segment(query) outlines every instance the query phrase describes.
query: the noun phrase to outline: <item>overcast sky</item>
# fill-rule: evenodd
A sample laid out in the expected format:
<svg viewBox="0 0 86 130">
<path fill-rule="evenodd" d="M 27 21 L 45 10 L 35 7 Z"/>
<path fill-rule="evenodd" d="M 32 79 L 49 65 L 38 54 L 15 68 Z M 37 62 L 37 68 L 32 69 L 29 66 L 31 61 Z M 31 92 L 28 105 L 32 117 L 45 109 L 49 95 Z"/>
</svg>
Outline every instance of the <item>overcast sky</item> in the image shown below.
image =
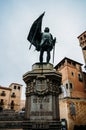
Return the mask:
<svg viewBox="0 0 86 130">
<path fill-rule="evenodd" d="M 0 85 L 3 86 L 8 87 L 11 83 L 15 83 L 15 82 L 23 85 L 22 98 L 23 100 L 25 96 L 25 84 L 23 80 L 22 79 L 23 74 L 32 69 L 32 65 L 37 62 L 39 62 L 39 52 L 35 51 L 34 50 L 34 46 L 32 46 L 31 50 L 29 50 L 29 46 L 30 44 L 27 40 L 27 36 L 29 32 L 30 28 L 32 24 L 37 18 L 41 14 L 45 11 L 45 14 L 43 18 L 42 28 L 42 32 L 47 25 L 53 35 L 53 36 L 57 38 L 57 42 L 55 48 L 55 57 L 54 66 L 59 62 L 65 57 L 67 57 L 71 59 L 81 63 L 84 64 L 84 61 L 81 48 L 80 48 L 78 39 L 77 38 L 80 34 L 86 31 L 86 0 L 0 0 Z M 51 54 L 51 58 L 50 63 L 52 63 L 52 51 Z"/>
</svg>

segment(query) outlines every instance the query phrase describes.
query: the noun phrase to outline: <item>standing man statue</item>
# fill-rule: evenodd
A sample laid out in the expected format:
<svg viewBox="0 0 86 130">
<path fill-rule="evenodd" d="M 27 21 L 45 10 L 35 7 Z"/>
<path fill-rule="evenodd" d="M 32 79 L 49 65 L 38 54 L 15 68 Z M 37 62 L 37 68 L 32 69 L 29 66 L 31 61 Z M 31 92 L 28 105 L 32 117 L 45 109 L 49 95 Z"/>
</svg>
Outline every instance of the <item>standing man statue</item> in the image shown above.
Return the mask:
<svg viewBox="0 0 86 130">
<path fill-rule="evenodd" d="M 43 33 L 42 33 L 40 45 L 40 63 L 44 62 L 43 61 L 43 54 L 45 50 L 47 52 L 47 56 L 46 60 L 48 64 L 50 60 L 50 52 L 53 48 L 54 45 L 55 47 L 55 42 L 53 42 L 53 40 L 56 41 L 56 37 L 54 40 L 52 34 L 48 31 L 50 31 L 48 27 L 45 27 L 45 29 Z"/>
<path fill-rule="evenodd" d="M 40 63 L 43 63 L 43 55 L 46 50 L 47 54 L 46 62 L 49 63 L 50 59 L 50 52 L 53 48 L 53 51 L 54 52 L 55 43 L 56 42 L 56 38 L 53 39 L 53 37 L 51 33 L 50 32 L 49 28 L 47 27 L 45 27 L 45 29 L 43 33 L 42 33 L 41 29 L 42 23 L 42 19 L 45 13 L 45 12 L 37 18 L 32 25 L 32 26 L 28 35 L 27 39 L 31 44 L 29 48 L 30 49 L 33 44 L 38 52 L 39 50 L 40 52 L 40 56 L 39 57 Z M 54 60 L 54 56 L 53 57 Z M 53 54 L 55 53 L 52 54 L 55 55 Z"/>
</svg>

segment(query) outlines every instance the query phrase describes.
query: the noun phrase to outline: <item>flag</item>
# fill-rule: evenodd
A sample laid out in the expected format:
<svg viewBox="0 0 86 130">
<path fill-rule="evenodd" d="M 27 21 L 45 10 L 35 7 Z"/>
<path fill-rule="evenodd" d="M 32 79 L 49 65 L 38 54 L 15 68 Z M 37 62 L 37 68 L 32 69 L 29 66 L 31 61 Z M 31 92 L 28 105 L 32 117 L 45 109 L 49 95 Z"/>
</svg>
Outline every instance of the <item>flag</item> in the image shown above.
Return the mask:
<svg viewBox="0 0 86 130">
<path fill-rule="evenodd" d="M 45 12 L 41 14 L 33 23 L 30 29 L 27 39 L 31 44 L 30 47 L 31 49 L 31 45 L 34 45 L 36 48 L 36 50 L 41 41 L 41 31 L 42 33 L 41 29 L 42 23 L 42 19 L 45 13 Z"/>
</svg>

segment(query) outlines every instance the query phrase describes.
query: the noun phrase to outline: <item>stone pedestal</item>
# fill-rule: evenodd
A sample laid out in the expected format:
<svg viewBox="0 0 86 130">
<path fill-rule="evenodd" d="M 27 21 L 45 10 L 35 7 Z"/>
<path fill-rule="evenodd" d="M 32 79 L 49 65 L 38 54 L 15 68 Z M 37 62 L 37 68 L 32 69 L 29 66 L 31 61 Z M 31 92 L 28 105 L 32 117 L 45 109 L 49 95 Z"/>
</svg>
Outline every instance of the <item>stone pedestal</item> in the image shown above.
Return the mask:
<svg viewBox="0 0 86 130">
<path fill-rule="evenodd" d="M 33 129 L 47 129 L 51 130 L 56 129 L 60 130 L 59 111 L 59 103 L 58 96 L 60 92 L 61 78 L 61 74 L 56 72 L 53 68 L 53 65 L 49 63 L 50 64 L 45 63 L 41 64 L 39 63 L 35 63 L 32 67 L 32 71 L 30 71 L 26 73 L 23 75 L 23 79 L 26 84 L 26 103 L 25 110 L 26 108 L 25 117 L 25 121 L 23 123 L 24 130 Z"/>
</svg>

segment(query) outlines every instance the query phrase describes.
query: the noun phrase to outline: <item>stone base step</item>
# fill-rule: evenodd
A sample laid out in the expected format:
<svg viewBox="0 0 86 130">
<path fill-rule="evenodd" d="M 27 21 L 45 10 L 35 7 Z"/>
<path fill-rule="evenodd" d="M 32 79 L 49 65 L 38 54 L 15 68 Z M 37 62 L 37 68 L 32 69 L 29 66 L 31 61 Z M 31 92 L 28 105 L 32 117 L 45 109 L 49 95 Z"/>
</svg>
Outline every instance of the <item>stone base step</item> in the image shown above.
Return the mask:
<svg viewBox="0 0 86 130">
<path fill-rule="evenodd" d="M 46 122 L 34 122 L 28 121 L 24 121 L 23 124 L 23 130 L 29 130 L 27 129 L 32 130 L 61 130 L 61 122 L 59 121 L 54 121 L 50 122 L 52 121 L 48 122 L 50 121 Z"/>
</svg>

